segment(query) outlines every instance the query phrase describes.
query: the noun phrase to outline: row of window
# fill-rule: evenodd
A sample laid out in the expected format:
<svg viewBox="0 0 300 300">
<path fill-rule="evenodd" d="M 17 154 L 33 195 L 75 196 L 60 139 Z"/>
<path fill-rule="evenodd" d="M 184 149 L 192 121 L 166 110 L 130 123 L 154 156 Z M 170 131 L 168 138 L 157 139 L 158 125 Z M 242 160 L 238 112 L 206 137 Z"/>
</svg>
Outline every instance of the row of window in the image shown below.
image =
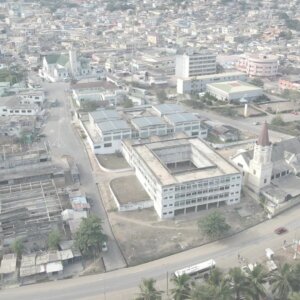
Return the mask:
<svg viewBox="0 0 300 300">
<path fill-rule="evenodd" d="M 221 191 L 227 190 L 229 189 L 229 185 L 225 185 L 227 186 L 222 186 L 218 188 L 210 189 L 199 190 L 197 191 L 185 193 L 177 194 L 175 195 L 175 199 L 185 197 L 190 197 L 191 195 L 193 196 L 198 194 L 198 195 L 210 193 Z"/>
<path fill-rule="evenodd" d="M 208 201 L 214 200 L 215 201 L 221 199 L 223 199 L 229 196 L 229 193 L 223 193 L 221 194 L 212 196 L 202 197 L 194 198 L 189 200 L 185 200 L 177 201 L 175 203 L 175 207 L 182 206 L 184 206 L 196 203 L 202 203 Z"/>
</svg>

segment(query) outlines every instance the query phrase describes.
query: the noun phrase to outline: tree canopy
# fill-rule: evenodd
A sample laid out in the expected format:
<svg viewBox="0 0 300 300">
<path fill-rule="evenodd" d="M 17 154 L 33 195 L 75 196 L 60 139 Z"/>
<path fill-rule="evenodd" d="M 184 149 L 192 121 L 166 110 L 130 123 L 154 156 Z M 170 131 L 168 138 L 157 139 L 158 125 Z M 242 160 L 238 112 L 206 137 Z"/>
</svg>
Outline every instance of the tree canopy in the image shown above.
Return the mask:
<svg viewBox="0 0 300 300">
<path fill-rule="evenodd" d="M 222 216 L 220 212 L 216 211 L 215 211 L 204 217 L 198 221 L 198 226 L 200 230 L 201 230 L 203 234 L 211 238 L 216 238 L 220 237 L 226 233 L 227 233 L 230 228 L 230 227 L 226 222 L 225 217 Z"/>
<path fill-rule="evenodd" d="M 88 255 L 95 254 L 100 252 L 102 247 L 102 243 L 106 240 L 106 236 L 103 232 L 102 223 L 101 219 L 93 215 L 92 215 L 87 218 L 82 220 L 79 228 L 75 235 L 75 241 L 76 245 L 84 255 Z"/>
</svg>

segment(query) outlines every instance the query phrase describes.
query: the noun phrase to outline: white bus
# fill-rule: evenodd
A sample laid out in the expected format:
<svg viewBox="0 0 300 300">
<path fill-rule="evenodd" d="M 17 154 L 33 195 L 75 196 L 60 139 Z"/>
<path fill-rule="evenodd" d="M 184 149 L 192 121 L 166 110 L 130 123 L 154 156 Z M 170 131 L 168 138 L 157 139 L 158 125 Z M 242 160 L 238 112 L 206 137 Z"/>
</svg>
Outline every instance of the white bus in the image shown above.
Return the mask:
<svg viewBox="0 0 300 300">
<path fill-rule="evenodd" d="M 213 259 L 210 259 L 210 260 L 191 266 L 175 271 L 174 274 L 177 278 L 178 277 L 184 274 L 191 276 L 192 276 L 207 272 L 215 267 L 216 263 Z"/>
</svg>

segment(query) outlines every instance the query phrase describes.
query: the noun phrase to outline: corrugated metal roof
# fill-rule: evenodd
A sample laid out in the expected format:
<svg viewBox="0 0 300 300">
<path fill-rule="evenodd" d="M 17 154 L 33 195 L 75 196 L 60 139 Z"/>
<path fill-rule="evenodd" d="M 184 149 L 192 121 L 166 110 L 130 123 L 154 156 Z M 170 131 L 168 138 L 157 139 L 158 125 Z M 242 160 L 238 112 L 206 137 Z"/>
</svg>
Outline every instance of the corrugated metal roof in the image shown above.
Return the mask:
<svg viewBox="0 0 300 300">
<path fill-rule="evenodd" d="M 166 124 L 162 121 L 162 119 L 156 116 L 150 116 L 146 117 L 143 117 L 135 118 L 131 120 L 132 124 L 136 126 L 137 127 L 141 128 L 158 125 L 162 125 Z"/>
<path fill-rule="evenodd" d="M 111 121 L 107 121 L 99 123 L 97 123 L 98 128 L 103 132 L 108 132 L 112 131 L 130 129 L 130 126 L 123 120 L 113 120 Z"/>
<path fill-rule="evenodd" d="M 121 119 L 121 116 L 114 110 L 98 110 L 100 111 L 89 112 L 90 115 L 96 123 L 104 121 L 113 120 Z"/>
<path fill-rule="evenodd" d="M 160 112 L 160 114 L 165 115 L 163 114 L 168 114 L 180 112 L 184 112 L 184 108 L 180 105 L 176 104 L 158 104 L 160 105 L 153 106 L 156 110 Z"/>
<path fill-rule="evenodd" d="M 169 115 L 165 116 L 166 120 L 167 120 L 171 123 L 181 123 L 185 122 L 200 121 L 193 113 L 185 112 L 186 113 L 167 114 Z"/>
</svg>

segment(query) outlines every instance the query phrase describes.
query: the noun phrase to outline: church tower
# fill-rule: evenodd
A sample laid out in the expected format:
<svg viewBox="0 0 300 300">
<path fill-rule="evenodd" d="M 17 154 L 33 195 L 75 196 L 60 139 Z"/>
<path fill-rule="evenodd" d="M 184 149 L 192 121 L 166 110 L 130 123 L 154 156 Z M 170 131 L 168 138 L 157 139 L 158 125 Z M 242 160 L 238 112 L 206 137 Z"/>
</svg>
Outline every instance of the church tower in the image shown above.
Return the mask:
<svg viewBox="0 0 300 300">
<path fill-rule="evenodd" d="M 250 161 L 249 176 L 249 185 L 255 192 L 259 193 L 260 189 L 270 184 L 272 174 L 273 164 L 271 160 L 272 152 L 272 145 L 269 140 L 268 127 L 266 121 L 263 126 L 257 141 L 254 147 L 254 151 L 252 160 Z"/>
</svg>

